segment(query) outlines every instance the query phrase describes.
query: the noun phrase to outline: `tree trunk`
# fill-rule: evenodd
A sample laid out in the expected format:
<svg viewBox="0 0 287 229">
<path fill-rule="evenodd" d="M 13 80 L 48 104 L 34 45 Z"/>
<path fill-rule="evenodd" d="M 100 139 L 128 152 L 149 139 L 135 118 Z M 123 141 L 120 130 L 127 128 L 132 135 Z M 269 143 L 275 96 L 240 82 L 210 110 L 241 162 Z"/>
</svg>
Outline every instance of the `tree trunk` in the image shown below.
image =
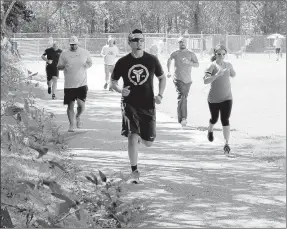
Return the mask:
<svg viewBox="0 0 287 229">
<path fill-rule="evenodd" d="M 200 13 L 200 9 L 199 2 L 197 2 L 196 7 L 196 9 L 194 13 L 194 33 L 199 34 L 200 34 L 200 28 L 199 21 Z"/>
<path fill-rule="evenodd" d="M 236 34 L 240 35 L 241 33 L 241 4 L 240 0 L 236 0 Z"/>
<path fill-rule="evenodd" d="M 2 31 L 6 32 L 6 21 L 8 16 L 14 5 L 16 1 L 17 0 L 13 0 L 9 6 L 9 7 L 4 15 L 3 19 L 2 20 L 1 27 L 2 25 Z"/>
<path fill-rule="evenodd" d="M 160 33 L 160 18 L 158 14 L 156 20 L 157 18 L 157 32 Z"/>
<path fill-rule="evenodd" d="M 107 17 L 105 20 L 104 18 L 104 33 L 108 33 L 109 31 L 109 21 Z"/>
<path fill-rule="evenodd" d="M 172 29 L 172 25 L 173 23 L 172 18 L 170 15 L 168 18 L 168 23 L 167 32 L 170 33 Z"/>
<path fill-rule="evenodd" d="M 175 25 L 176 33 L 179 33 L 178 20 L 178 16 L 175 16 Z"/>
</svg>

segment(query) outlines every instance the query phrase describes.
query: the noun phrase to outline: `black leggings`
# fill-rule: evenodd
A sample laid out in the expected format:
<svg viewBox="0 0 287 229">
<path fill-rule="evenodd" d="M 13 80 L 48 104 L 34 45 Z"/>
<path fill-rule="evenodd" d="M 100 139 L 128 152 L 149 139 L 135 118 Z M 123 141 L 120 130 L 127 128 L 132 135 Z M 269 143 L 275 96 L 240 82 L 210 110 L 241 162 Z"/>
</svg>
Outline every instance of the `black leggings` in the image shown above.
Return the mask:
<svg viewBox="0 0 287 229">
<path fill-rule="evenodd" d="M 228 100 L 220 103 L 212 103 L 208 102 L 211 115 L 210 123 L 213 124 L 214 124 L 218 121 L 219 115 L 219 111 L 221 118 L 222 126 L 229 126 L 229 120 L 231 112 L 232 106 L 232 100 Z"/>
</svg>

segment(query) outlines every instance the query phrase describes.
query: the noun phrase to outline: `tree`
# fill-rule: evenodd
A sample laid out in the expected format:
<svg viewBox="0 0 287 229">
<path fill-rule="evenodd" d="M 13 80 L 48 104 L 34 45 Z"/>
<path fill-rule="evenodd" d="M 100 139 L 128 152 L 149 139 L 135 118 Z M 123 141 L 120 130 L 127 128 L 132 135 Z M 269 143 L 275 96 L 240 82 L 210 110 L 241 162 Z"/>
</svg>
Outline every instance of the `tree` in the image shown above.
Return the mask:
<svg viewBox="0 0 287 229">
<path fill-rule="evenodd" d="M 4 18 L 2 22 L 4 21 L 5 22 L 5 26 L 8 26 L 10 29 L 11 27 L 12 32 L 16 32 L 19 31 L 19 28 L 23 22 L 24 21 L 31 22 L 34 17 L 33 11 L 27 8 L 26 3 L 25 1 L 8 1 L 6 0 L 2 2 L 3 9 L 5 13 L 8 12 L 8 14 L 6 14 L 6 18 Z M 3 27 L 3 22 L 2 25 Z"/>
</svg>

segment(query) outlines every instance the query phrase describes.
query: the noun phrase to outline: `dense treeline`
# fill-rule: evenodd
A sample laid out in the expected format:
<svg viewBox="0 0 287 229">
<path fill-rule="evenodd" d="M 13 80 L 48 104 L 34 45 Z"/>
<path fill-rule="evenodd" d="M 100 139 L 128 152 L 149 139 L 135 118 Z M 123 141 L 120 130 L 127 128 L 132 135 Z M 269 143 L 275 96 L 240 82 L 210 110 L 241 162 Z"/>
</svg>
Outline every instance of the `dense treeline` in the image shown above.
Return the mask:
<svg viewBox="0 0 287 229">
<path fill-rule="evenodd" d="M 136 27 L 150 33 L 182 33 L 187 32 L 191 34 L 207 33 L 249 34 L 253 34 L 286 33 L 286 0 L 276 1 L 166 1 L 84 1 L 17 1 L 6 22 L 16 32 L 69 33 L 76 33 L 80 35 L 108 32 L 115 33 L 129 32 Z M 3 0 L 1 8 L 1 15 L 3 15 L 11 1 Z"/>
</svg>

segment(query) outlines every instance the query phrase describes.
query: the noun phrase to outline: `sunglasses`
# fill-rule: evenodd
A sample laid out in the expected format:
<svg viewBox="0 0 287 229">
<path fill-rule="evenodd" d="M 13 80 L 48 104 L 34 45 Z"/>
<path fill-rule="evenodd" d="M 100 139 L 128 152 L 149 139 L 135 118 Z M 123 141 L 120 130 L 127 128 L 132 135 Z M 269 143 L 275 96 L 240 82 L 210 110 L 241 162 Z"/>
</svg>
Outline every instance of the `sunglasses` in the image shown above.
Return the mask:
<svg viewBox="0 0 287 229">
<path fill-rule="evenodd" d="M 144 39 L 142 38 L 133 38 L 135 39 L 130 39 L 131 42 L 144 42 Z"/>
<path fill-rule="evenodd" d="M 70 46 L 74 46 L 78 44 L 70 44 Z"/>
<path fill-rule="evenodd" d="M 225 56 L 227 54 L 223 53 L 217 53 L 218 56 Z"/>
</svg>

